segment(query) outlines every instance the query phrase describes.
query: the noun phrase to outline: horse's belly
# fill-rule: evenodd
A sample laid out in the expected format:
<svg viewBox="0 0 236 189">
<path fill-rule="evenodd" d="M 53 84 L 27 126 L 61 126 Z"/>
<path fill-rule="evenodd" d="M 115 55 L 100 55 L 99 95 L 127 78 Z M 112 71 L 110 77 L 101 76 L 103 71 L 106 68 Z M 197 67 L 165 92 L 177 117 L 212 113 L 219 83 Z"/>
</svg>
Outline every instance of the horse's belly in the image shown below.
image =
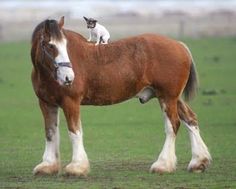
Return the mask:
<svg viewBox="0 0 236 189">
<path fill-rule="evenodd" d="M 110 97 L 106 98 L 102 97 L 88 98 L 84 98 L 81 103 L 81 105 L 89 105 L 102 106 L 116 104 L 124 101 L 129 99 L 133 97 L 134 96 L 127 96 L 124 98 L 118 98 Z"/>
<path fill-rule="evenodd" d="M 129 99 L 135 96 L 138 92 L 132 87 L 131 87 L 128 89 L 124 90 L 124 87 L 122 91 L 120 88 L 107 88 L 99 89 L 97 88 L 96 90 L 88 91 L 87 95 L 84 96 L 82 101 L 81 104 L 84 105 L 110 105 L 119 103 Z"/>
<path fill-rule="evenodd" d="M 99 82 L 99 80 L 94 80 L 90 85 L 87 92 L 86 93 L 83 97 L 82 104 L 87 105 L 109 105 L 119 103 L 129 99 L 135 96 L 140 90 L 139 83 L 137 79 L 130 79 L 129 77 L 129 80 L 114 80 L 116 79 Z"/>
</svg>

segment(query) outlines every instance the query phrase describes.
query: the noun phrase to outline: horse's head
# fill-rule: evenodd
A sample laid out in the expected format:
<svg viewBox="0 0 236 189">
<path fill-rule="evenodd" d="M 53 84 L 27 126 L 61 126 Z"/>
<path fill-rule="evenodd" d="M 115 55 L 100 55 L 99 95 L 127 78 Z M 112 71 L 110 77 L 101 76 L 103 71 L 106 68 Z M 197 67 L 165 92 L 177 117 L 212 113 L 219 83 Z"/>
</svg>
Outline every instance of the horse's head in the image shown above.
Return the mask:
<svg viewBox="0 0 236 189">
<path fill-rule="evenodd" d="M 71 85 L 74 79 L 74 73 L 70 61 L 67 50 L 67 40 L 64 34 L 63 33 L 62 28 L 64 24 L 64 17 L 62 17 L 58 23 L 56 20 L 46 20 L 41 31 L 40 47 L 41 57 L 41 63 L 44 68 L 57 80 L 60 85 Z"/>
</svg>

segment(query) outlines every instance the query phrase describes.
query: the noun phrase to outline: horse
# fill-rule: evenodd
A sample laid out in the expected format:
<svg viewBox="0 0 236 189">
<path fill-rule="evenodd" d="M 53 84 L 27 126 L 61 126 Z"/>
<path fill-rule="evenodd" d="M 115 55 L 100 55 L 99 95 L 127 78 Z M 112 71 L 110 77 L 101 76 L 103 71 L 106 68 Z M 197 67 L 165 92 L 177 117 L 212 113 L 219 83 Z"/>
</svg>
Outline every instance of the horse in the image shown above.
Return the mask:
<svg viewBox="0 0 236 189">
<path fill-rule="evenodd" d="M 176 164 L 177 160 L 175 152 L 175 142 L 178 130 L 182 121 L 188 131 L 191 143 L 192 157 L 187 168 L 190 172 L 203 172 L 210 164 L 211 160 L 211 156 L 208 149 L 201 136 L 196 115 L 190 108 L 186 101 L 194 97 L 198 87 L 198 80 L 196 68 L 189 48 L 183 43 L 161 35 L 153 34 L 144 34 L 114 41 L 109 44 L 96 46 L 90 43 L 80 34 L 64 28 L 64 16 L 58 20 L 48 19 L 43 21 L 37 25 L 32 34 L 31 47 L 32 72 L 31 77 L 33 88 L 35 93 L 38 98 L 39 105 L 44 119 L 46 142 L 42 162 L 33 169 L 34 175 L 48 175 L 57 174 L 61 170 L 59 146 L 60 141 L 59 132 L 59 116 L 58 111 L 60 107 L 63 111 L 67 122 L 68 132 L 72 146 L 72 157 L 71 161 L 64 169 L 66 175 L 83 176 L 87 175 L 90 170 L 90 164 L 83 143 L 83 135 L 80 111 L 80 106 L 85 105 L 92 105 L 97 106 L 110 105 L 122 102 L 132 98 L 138 98 L 141 103 L 146 103 L 152 98 L 157 98 L 163 113 L 166 138 L 162 149 L 156 161 L 151 165 L 150 172 L 155 173 L 170 173 L 176 171 Z"/>
</svg>

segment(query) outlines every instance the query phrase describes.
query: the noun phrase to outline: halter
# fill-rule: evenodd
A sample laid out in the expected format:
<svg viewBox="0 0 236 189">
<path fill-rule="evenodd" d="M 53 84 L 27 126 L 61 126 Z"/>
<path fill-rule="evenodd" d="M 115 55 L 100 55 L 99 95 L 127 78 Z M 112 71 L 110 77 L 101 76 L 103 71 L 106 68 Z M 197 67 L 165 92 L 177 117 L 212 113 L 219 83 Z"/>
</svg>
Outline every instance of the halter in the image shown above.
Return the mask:
<svg viewBox="0 0 236 189">
<path fill-rule="evenodd" d="M 53 56 L 49 53 L 45 47 L 44 40 L 44 38 L 42 34 L 41 37 L 40 46 L 43 53 L 43 59 L 41 59 L 41 64 L 45 69 L 46 70 L 47 70 L 54 79 L 57 80 L 57 71 L 59 68 L 60 67 L 65 67 L 72 68 L 72 64 L 69 62 L 57 62 L 55 61 Z M 45 55 L 51 60 L 53 64 L 55 69 L 53 74 L 52 72 L 51 74 L 51 70 L 50 72 L 47 66 L 45 66 L 45 64 L 43 62 Z"/>
</svg>

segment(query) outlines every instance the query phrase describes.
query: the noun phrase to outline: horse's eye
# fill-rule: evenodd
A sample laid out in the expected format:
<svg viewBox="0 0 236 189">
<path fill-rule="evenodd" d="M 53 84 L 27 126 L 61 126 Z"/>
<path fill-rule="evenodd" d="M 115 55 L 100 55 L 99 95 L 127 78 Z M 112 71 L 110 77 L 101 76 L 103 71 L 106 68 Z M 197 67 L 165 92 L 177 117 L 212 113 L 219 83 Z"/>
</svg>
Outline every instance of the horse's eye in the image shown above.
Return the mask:
<svg viewBox="0 0 236 189">
<path fill-rule="evenodd" d="M 54 45 L 50 44 L 47 46 L 51 49 L 55 48 L 54 47 Z"/>
</svg>

